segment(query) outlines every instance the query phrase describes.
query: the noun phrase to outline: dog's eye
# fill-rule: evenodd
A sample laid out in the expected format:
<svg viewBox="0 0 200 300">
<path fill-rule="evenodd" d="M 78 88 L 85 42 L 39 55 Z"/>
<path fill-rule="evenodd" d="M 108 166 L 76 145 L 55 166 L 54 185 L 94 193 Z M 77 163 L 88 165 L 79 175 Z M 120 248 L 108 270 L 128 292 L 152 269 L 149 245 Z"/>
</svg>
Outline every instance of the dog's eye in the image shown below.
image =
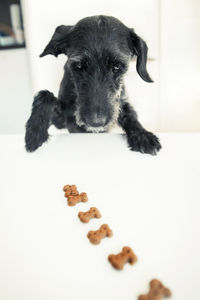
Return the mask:
<svg viewBox="0 0 200 300">
<path fill-rule="evenodd" d="M 115 74 L 116 73 L 119 72 L 120 68 L 120 64 L 118 63 L 117 63 L 113 65 L 112 70 Z"/>
<path fill-rule="evenodd" d="M 86 61 L 78 61 L 79 62 L 76 62 L 73 64 L 73 68 L 77 71 L 87 71 L 88 67 L 88 62 Z"/>
<path fill-rule="evenodd" d="M 87 69 L 87 64 L 86 63 L 81 61 L 76 61 L 78 62 L 74 62 L 72 65 L 72 68 L 77 71 L 82 71 Z"/>
<path fill-rule="evenodd" d="M 78 62 L 74 64 L 74 67 L 79 70 L 83 69 L 83 66 L 81 62 Z"/>
</svg>

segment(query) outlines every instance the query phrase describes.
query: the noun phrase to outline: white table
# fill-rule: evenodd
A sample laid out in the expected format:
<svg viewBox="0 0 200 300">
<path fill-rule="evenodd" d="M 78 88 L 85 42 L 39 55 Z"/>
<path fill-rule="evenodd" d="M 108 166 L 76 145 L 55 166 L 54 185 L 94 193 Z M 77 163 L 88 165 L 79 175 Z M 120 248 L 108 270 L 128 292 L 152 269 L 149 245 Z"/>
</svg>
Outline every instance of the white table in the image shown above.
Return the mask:
<svg viewBox="0 0 200 300">
<path fill-rule="evenodd" d="M 67 300 L 136 300 L 138 295 L 147 291 L 149 280 L 155 277 L 172 289 L 173 295 L 172 299 L 183 300 L 191 299 L 196 300 L 200 299 L 200 188 L 199 184 L 200 174 L 200 134 L 160 134 L 163 150 L 155 157 L 129 151 L 124 137 L 116 134 L 65 134 L 54 136 L 48 143 L 34 153 L 25 153 L 23 136 L 0 136 L 0 155 L 1 177 L 0 200 L 0 300 L 7 300 Z M 138 263 L 133 266 L 126 265 L 123 271 L 115 271 L 107 261 L 108 254 L 119 252 L 124 245 L 130 245 L 138 256 Z M 62 190 L 63 184 L 76 183 L 80 191 L 88 192 L 89 202 L 72 207 L 67 206 Z M 103 240 L 99 246 L 91 245 L 86 236 L 89 230 L 97 229 L 102 223 L 108 223 L 113 230 L 115 236 Z M 89 209 L 92 205 L 98 207 L 103 215 L 102 219 L 92 221 L 88 224 L 81 224 L 76 213 Z"/>
</svg>

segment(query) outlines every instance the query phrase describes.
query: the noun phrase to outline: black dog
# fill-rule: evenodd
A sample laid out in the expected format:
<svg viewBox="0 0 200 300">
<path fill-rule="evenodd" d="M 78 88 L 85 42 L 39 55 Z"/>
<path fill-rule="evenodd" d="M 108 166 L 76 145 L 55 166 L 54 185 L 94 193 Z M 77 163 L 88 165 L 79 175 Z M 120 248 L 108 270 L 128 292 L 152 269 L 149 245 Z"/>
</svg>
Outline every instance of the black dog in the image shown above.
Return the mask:
<svg viewBox="0 0 200 300">
<path fill-rule="evenodd" d="M 40 57 L 50 54 L 57 56 L 62 53 L 66 54 L 68 58 L 65 68 L 65 72 L 64 77 L 61 83 L 58 99 L 55 98 L 53 94 L 46 90 L 40 91 L 33 101 L 32 113 L 26 125 L 26 132 L 25 139 L 27 151 L 34 151 L 48 139 L 48 128 L 53 123 L 58 129 L 66 128 L 71 132 L 106 132 L 116 121 L 121 126 L 126 133 L 130 149 L 144 153 L 155 154 L 160 150 L 161 146 L 157 137 L 150 132 L 146 131 L 137 119 L 136 113 L 129 103 L 127 98 L 123 81 L 123 77 L 133 56 L 137 56 L 137 71 L 141 78 L 148 82 L 152 81 L 146 69 L 147 55 L 148 48 L 146 44 L 133 30 L 128 28 L 116 18 L 101 15 L 82 19 L 74 26 L 59 26 L 46 47 Z"/>
</svg>

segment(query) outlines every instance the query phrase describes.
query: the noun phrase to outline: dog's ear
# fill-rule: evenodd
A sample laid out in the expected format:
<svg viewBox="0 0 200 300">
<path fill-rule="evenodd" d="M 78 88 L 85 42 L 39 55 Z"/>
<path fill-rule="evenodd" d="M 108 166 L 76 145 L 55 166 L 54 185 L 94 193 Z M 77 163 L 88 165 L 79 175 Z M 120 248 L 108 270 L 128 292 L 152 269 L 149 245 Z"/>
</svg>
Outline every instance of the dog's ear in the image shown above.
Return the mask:
<svg viewBox="0 0 200 300">
<path fill-rule="evenodd" d="M 69 46 L 69 42 L 68 38 L 70 30 L 71 31 L 72 26 L 68 26 L 62 25 L 58 27 L 57 27 L 50 41 L 47 45 L 44 50 L 40 55 L 40 58 L 49 54 L 53 55 L 57 57 L 58 55 L 62 53 L 66 54 L 67 47 Z"/>
<path fill-rule="evenodd" d="M 153 82 L 148 73 L 146 67 L 147 62 L 147 58 L 148 48 L 146 42 L 135 33 L 133 29 L 130 29 L 130 36 L 129 41 L 130 47 L 132 54 L 137 56 L 136 68 L 138 73 L 143 80 L 147 82 Z"/>
</svg>

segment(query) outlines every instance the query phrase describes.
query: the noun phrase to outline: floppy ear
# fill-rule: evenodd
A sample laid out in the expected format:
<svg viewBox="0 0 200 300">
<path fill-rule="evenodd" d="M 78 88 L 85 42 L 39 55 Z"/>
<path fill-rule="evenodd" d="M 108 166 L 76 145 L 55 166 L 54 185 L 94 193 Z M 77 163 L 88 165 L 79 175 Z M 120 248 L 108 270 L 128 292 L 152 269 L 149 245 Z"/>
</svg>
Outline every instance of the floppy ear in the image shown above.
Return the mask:
<svg viewBox="0 0 200 300">
<path fill-rule="evenodd" d="M 57 27 L 50 41 L 47 45 L 44 50 L 40 55 L 40 57 L 42 57 L 49 54 L 53 55 L 57 57 L 59 54 L 64 53 L 66 54 L 66 50 L 69 45 L 68 37 L 70 31 L 73 26 L 68 26 L 62 25 L 58 27 Z"/>
<path fill-rule="evenodd" d="M 130 29 L 130 46 L 132 53 L 132 54 L 137 56 L 136 68 L 138 73 L 143 80 L 147 82 L 153 82 L 148 73 L 146 67 L 147 61 L 147 57 L 148 49 L 147 45 L 144 40 L 137 35 L 136 34 L 133 29 Z"/>
</svg>

